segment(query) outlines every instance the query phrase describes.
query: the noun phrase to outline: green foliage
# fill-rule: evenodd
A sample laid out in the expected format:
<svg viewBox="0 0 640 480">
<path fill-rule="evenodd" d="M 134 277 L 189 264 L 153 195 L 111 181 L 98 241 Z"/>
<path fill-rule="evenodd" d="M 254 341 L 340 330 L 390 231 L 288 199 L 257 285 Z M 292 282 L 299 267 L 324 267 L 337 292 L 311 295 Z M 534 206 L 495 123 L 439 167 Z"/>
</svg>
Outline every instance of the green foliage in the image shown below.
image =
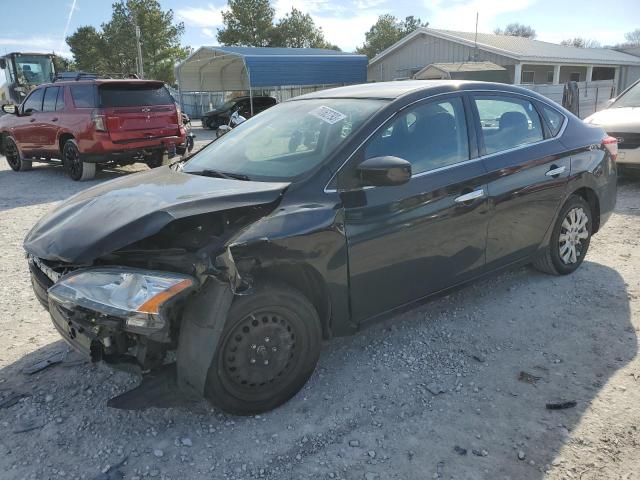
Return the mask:
<svg viewBox="0 0 640 480">
<path fill-rule="evenodd" d="M 411 16 L 407 17 L 402 21 L 398 20 L 395 16 L 389 14 L 380 15 L 376 22 L 365 35 L 365 44 L 357 49 L 358 53 L 364 54 L 371 58 L 378 54 L 418 28 L 428 26 L 428 23 L 424 23 L 418 18 Z"/>
<path fill-rule="evenodd" d="M 493 33 L 500 35 L 513 36 L 525 37 L 526 38 L 535 39 L 537 34 L 535 30 L 530 26 L 515 22 L 507 25 L 504 29 L 496 28 Z"/>
<path fill-rule="evenodd" d="M 174 22 L 173 10 L 163 11 L 157 0 L 121 0 L 113 4 L 112 19 L 108 22 L 101 25 L 101 32 L 90 26 L 82 26 L 66 39 L 74 56 L 76 67 L 81 70 L 99 73 L 127 73 L 136 72 L 136 61 L 137 55 L 135 35 L 135 25 L 140 26 L 142 50 L 145 77 L 161 80 L 171 84 L 175 83 L 173 72 L 173 66 L 177 60 L 185 58 L 191 50 L 180 46 L 180 39 L 184 31 L 184 24 Z"/>
<path fill-rule="evenodd" d="M 257 47 L 270 46 L 274 28 L 273 23 L 275 15 L 275 11 L 270 5 L 269 0 L 228 0 L 228 7 L 230 8 L 222 13 L 223 18 L 224 28 L 219 30 L 217 36 L 218 41 L 223 45 L 242 46 L 253 46 Z"/>
<path fill-rule="evenodd" d="M 309 14 L 305 14 L 296 8 L 292 8 L 291 12 L 284 17 L 276 24 L 271 41 L 271 46 L 306 48 L 329 48 L 331 47 L 325 39 L 321 28 L 317 27 Z"/>
</svg>

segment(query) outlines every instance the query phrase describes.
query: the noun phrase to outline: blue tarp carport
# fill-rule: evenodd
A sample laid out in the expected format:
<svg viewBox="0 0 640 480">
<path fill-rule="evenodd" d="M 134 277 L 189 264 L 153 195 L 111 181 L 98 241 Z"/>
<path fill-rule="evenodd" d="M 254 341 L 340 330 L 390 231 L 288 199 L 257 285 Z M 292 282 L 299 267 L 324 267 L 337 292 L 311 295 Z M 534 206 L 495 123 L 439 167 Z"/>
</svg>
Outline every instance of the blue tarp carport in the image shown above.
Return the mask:
<svg viewBox="0 0 640 480">
<path fill-rule="evenodd" d="M 181 92 L 218 92 L 242 90 L 262 89 L 270 87 L 324 85 L 366 83 L 368 61 L 367 56 L 324 49 L 216 46 L 212 47 L 205 46 L 200 48 L 176 66 L 176 74 Z"/>
</svg>

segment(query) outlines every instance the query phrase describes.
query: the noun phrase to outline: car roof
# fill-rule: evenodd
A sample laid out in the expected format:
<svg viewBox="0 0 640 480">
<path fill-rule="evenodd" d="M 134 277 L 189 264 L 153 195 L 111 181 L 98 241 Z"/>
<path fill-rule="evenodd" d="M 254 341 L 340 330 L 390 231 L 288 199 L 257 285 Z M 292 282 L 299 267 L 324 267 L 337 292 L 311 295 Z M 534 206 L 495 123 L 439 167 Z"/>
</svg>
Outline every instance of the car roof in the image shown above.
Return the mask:
<svg viewBox="0 0 640 480">
<path fill-rule="evenodd" d="M 457 80 L 405 80 L 403 81 L 379 82 L 353 85 L 322 90 L 296 97 L 292 100 L 319 98 L 361 98 L 393 100 L 408 94 L 420 91 L 427 91 L 432 90 L 436 93 L 444 93 L 465 90 L 497 90 L 518 93 L 524 93 L 530 96 L 539 97 L 536 93 L 524 88 L 501 83 Z"/>
<path fill-rule="evenodd" d="M 113 79 L 91 78 L 82 78 L 78 80 L 68 79 L 58 80 L 54 82 L 45 83 L 38 85 L 38 88 L 50 86 L 71 85 L 77 85 L 96 84 L 100 85 L 105 84 L 148 84 L 160 86 L 164 85 L 164 82 L 157 80 L 133 79 Z"/>
</svg>

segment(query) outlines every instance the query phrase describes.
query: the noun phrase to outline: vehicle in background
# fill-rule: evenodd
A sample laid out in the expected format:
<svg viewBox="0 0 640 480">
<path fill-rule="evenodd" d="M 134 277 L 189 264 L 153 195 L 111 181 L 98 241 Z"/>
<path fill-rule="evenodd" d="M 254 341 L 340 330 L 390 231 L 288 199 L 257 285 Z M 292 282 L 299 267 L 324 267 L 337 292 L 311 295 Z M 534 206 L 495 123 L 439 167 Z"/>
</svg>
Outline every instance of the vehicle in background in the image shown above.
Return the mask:
<svg viewBox="0 0 640 480">
<path fill-rule="evenodd" d="M 37 86 L 19 106 L 6 105 L 2 107 L 5 113 L 13 113 L 0 118 L 0 153 L 4 154 L 11 168 L 16 171 L 29 170 L 34 162 L 61 162 L 73 180 L 87 180 L 94 177 L 97 165 L 125 165 L 140 161 L 146 163 L 152 168 L 169 163 L 170 158 L 184 148 L 186 138 L 180 110 L 162 82 L 149 80 L 127 79 L 102 79 L 86 74 L 77 74 L 74 81 L 65 76 L 63 80 Z"/>
<path fill-rule="evenodd" d="M 606 109 L 597 112 L 588 117 L 584 121 L 589 124 L 599 125 L 604 128 L 610 136 L 617 138 L 619 151 L 617 161 L 619 167 L 622 174 L 626 173 L 640 175 L 640 79 L 624 91 L 610 103 Z"/>
<path fill-rule="evenodd" d="M 138 366 L 141 372 L 165 369 L 167 361 L 174 358 L 179 388 L 206 397 L 223 410 L 248 415 L 279 406 L 301 389 L 314 370 L 324 339 L 352 334 L 374 320 L 504 268 L 532 263 L 539 270 L 555 275 L 570 274 L 581 266 L 592 238 L 611 216 L 616 200 L 616 141 L 537 93 L 512 85 L 444 80 L 373 83 L 320 91 L 287 101 L 238 126 L 182 163 L 128 176 L 86 190 L 67 200 L 38 222 L 24 240 L 34 292 L 64 339 L 91 359 Z M 160 391 L 150 385 L 112 400 L 122 406 L 132 397 L 139 401 Z M 576 283 L 592 281 L 586 271 Z"/>
<path fill-rule="evenodd" d="M 247 119 L 243 116 L 239 114 L 238 110 L 236 110 L 230 115 L 228 124 L 224 125 L 220 125 L 216 130 L 216 139 L 227 133 L 232 129 L 236 127 L 246 121 Z"/>
<path fill-rule="evenodd" d="M 248 96 L 241 96 L 229 100 L 223 104 L 204 114 L 201 119 L 203 128 L 216 129 L 221 125 L 225 125 L 229 124 L 231 113 L 236 112 L 247 119 L 252 116 L 252 112 L 250 102 L 251 98 Z M 267 96 L 253 96 L 253 115 L 257 114 L 277 104 L 277 100 L 273 97 Z"/>
<path fill-rule="evenodd" d="M 20 104 L 35 86 L 53 81 L 56 75 L 55 67 L 53 61 L 55 55 L 51 54 L 13 52 L 0 56 L 0 68 L 4 70 L 6 81 L 0 88 L 0 104 L 6 104 L 11 103 L 16 105 Z"/>
</svg>

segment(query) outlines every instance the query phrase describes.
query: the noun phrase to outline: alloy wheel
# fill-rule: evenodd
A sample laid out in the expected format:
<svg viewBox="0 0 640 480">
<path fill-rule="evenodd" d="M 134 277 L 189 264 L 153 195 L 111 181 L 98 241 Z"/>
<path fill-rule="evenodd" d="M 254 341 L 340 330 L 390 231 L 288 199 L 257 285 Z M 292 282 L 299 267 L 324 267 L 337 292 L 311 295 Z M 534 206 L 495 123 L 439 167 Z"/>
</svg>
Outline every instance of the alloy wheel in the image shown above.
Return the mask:
<svg viewBox="0 0 640 480">
<path fill-rule="evenodd" d="M 10 167 L 14 170 L 20 170 L 20 154 L 16 144 L 12 139 L 7 139 L 5 146 L 5 156 Z"/>
<path fill-rule="evenodd" d="M 79 152 L 75 146 L 68 146 L 64 152 L 64 164 L 70 175 L 74 179 L 82 177 L 82 162 L 80 158 Z"/>
<path fill-rule="evenodd" d="M 578 258 L 584 254 L 584 245 L 583 240 L 589 239 L 589 232 L 587 226 L 589 219 L 582 207 L 577 207 L 570 210 L 567 214 L 561 225 L 559 240 L 559 255 L 562 262 L 568 265 L 578 262 Z"/>
</svg>

